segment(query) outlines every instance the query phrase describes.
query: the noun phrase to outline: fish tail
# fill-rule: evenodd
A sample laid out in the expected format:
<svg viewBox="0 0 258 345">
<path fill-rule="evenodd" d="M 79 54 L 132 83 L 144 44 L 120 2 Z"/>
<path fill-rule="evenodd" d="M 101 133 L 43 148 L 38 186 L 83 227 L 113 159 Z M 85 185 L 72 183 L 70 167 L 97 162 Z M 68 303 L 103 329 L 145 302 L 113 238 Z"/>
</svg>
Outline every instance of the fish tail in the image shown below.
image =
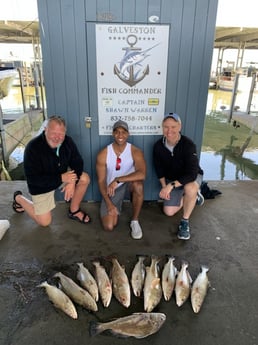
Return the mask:
<svg viewBox="0 0 258 345">
<path fill-rule="evenodd" d="M 45 281 L 40 284 L 36 286 L 38 287 L 46 287 L 48 285 L 47 281 Z"/>
<path fill-rule="evenodd" d="M 202 264 L 201 267 L 201 271 L 209 272 L 208 271 L 210 270 L 208 266 L 204 264 Z"/>
<path fill-rule="evenodd" d="M 100 323 L 99 323 L 95 321 L 90 321 L 89 324 L 89 333 L 91 337 L 95 336 L 100 333 L 103 331 L 100 328 Z"/>
</svg>

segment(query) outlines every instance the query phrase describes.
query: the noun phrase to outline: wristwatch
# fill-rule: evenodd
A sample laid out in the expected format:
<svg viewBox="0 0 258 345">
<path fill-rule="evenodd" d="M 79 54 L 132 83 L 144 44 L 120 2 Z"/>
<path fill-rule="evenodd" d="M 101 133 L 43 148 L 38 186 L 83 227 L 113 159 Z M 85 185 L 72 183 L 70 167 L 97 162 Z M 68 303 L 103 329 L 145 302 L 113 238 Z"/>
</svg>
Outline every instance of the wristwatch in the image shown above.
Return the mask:
<svg viewBox="0 0 258 345">
<path fill-rule="evenodd" d="M 175 186 L 175 181 L 173 181 L 171 182 L 170 183 L 174 188 Z"/>
</svg>

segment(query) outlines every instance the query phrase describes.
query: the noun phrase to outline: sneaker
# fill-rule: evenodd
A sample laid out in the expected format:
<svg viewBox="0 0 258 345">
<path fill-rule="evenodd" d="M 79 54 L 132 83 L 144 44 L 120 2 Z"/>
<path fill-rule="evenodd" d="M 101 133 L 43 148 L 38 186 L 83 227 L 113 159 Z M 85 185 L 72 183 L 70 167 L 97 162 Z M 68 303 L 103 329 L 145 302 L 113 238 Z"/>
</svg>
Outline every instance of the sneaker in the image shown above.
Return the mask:
<svg viewBox="0 0 258 345">
<path fill-rule="evenodd" d="M 186 240 L 190 239 L 190 233 L 189 222 L 184 220 L 181 220 L 180 224 L 178 228 L 178 231 L 177 236 L 179 239 Z"/>
<path fill-rule="evenodd" d="M 131 231 L 131 235 L 133 239 L 141 239 L 142 237 L 143 236 L 141 227 L 138 221 L 136 220 L 132 220 L 130 224 Z"/>
<path fill-rule="evenodd" d="M 201 190 L 198 190 L 197 195 L 196 201 L 196 205 L 202 206 L 204 203 L 204 198 L 200 191 Z"/>
</svg>

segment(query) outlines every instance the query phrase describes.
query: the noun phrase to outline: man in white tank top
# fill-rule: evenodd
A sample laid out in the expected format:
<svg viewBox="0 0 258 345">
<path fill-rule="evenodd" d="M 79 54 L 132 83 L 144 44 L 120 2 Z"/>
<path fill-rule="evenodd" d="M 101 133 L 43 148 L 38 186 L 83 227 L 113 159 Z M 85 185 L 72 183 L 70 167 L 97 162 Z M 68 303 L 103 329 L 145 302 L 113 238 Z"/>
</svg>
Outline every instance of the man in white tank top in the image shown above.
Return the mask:
<svg viewBox="0 0 258 345">
<path fill-rule="evenodd" d="M 132 219 L 130 225 L 132 238 L 137 239 L 142 239 L 142 230 L 139 221 L 139 216 L 142 206 L 144 197 L 143 188 L 143 184 L 146 174 L 146 165 L 143 153 L 139 148 L 127 142 L 129 135 L 128 126 L 126 122 L 119 120 L 113 125 L 113 135 L 114 141 L 109 145 L 100 151 L 97 157 L 96 171 L 97 171 L 99 189 L 103 199 L 102 200 L 100 210 L 101 221 L 105 230 L 112 231 L 118 222 L 118 217 L 121 211 L 123 201 L 128 190 L 131 194 L 132 206 Z"/>
</svg>

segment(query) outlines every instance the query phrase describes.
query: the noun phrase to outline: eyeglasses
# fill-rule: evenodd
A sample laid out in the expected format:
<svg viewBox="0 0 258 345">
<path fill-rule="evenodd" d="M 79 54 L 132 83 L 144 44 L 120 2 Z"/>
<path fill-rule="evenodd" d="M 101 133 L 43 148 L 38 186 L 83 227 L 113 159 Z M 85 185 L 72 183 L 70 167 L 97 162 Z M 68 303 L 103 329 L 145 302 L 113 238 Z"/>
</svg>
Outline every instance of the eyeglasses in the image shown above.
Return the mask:
<svg viewBox="0 0 258 345">
<path fill-rule="evenodd" d="M 121 166 L 120 167 L 121 162 L 121 158 L 119 157 L 117 157 L 116 162 L 116 171 L 120 170 Z"/>
</svg>

